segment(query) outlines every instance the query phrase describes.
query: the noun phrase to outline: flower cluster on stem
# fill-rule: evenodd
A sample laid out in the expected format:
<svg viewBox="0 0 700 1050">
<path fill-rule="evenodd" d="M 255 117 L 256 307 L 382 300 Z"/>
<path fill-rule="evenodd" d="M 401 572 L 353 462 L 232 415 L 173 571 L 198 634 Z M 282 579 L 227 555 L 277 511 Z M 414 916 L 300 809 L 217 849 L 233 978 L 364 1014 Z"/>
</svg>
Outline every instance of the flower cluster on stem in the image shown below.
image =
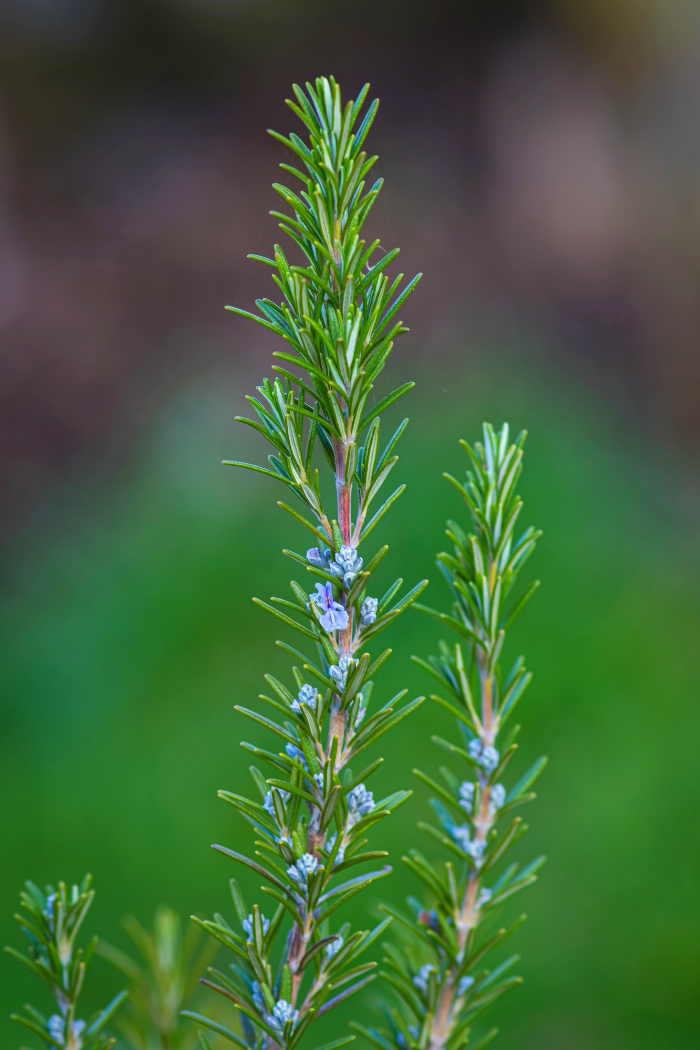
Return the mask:
<svg viewBox="0 0 700 1050">
<path fill-rule="evenodd" d="M 245 1045 L 254 1050 L 275 1046 L 293 1050 L 313 1018 L 323 1014 L 373 979 L 374 962 L 357 965 L 356 958 L 380 935 L 385 922 L 372 931 L 332 930 L 334 912 L 359 891 L 391 870 L 386 866 L 344 880 L 338 877 L 348 868 L 385 858 L 383 850 L 365 850 L 367 833 L 411 794 L 401 790 L 377 801 L 366 785 L 381 758 L 354 776 L 350 764 L 422 702 L 422 698 L 402 704 L 406 690 L 370 712 L 374 677 L 391 653 L 371 654 L 373 640 L 420 596 L 425 580 L 399 599 L 400 578 L 382 594 L 374 589 L 375 575 L 389 550 L 385 545 L 369 555 L 359 551 L 405 488 L 401 485 L 377 507 L 379 493 L 398 460 L 393 451 L 407 424 L 405 419 L 382 448 L 380 428 L 384 412 L 414 386 L 408 382 L 378 401 L 371 394 L 396 337 L 406 330 L 396 316 L 418 279 L 401 288 L 403 274 L 390 282 L 385 272 L 398 250 L 378 254 L 380 242 L 365 243 L 361 228 L 381 189 L 381 179 L 367 187 L 366 179 L 376 160 L 362 150 L 376 111 L 376 101 L 361 115 L 368 89 L 343 107 L 337 82 L 322 77 L 288 103 L 309 137 L 273 135 L 294 153 L 296 165 L 281 164 L 299 190 L 274 184 L 292 214 L 274 212 L 302 261 L 293 264 L 277 244 L 272 258 L 253 256 L 269 267 L 282 300 L 258 299 L 258 313 L 230 308 L 277 334 L 288 346 L 276 352 L 278 378 L 258 387 L 260 398 L 249 397 L 256 419 L 240 419 L 270 442 L 269 467 L 238 461 L 225 462 L 272 477 L 294 495 L 295 506 L 278 505 L 315 538 L 305 553 L 284 551 L 315 583 L 291 582 L 291 599 L 253 600 L 313 646 L 313 656 L 281 641 L 277 643 L 295 659 L 287 684 L 266 674 L 270 694 L 260 697 L 272 710 L 272 718 L 239 706 L 238 711 L 277 735 L 285 748 L 277 754 L 243 744 L 273 775 L 265 777 L 255 765 L 251 770 L 261 800 L 219 792 L 254 827 L 257 859 L 219 845 L 213 848 L 260 874 L 277 910 L 266 919 L 257 903 L 249 909 L 235 880 L 230 883 L 241 933 L 222 918 L 200 923 L 236 955 L 235 976 L 212 970 L 210 986 L 231 1000 L 241 1016 Z M 320 471 L 330 469 L 335 496 L 331 510 L 324 502 Z M 221 1027 L 197 1014 L 197 1021 L 221 1033 Z"/>
</svg>

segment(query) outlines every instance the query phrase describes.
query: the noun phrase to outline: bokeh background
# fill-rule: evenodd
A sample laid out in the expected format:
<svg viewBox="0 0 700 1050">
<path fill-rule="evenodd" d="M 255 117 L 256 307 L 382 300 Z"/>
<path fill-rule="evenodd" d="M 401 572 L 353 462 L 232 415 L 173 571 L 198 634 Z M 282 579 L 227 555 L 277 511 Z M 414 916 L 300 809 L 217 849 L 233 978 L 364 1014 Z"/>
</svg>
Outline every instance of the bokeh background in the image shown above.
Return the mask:
<svg viewBox="0 0 700 1050">
<path fill-rule="evenodd" d="M 445 518 L 464 513 L 440 474 L 467 466 L 457 439 L 476 438 L 483 418 L 528 428 L 524 518 L 546 532 L 527 571 L 544 585 L 513 633 L 510 655 L 523 651 L 536 678 L 522 705 L 522 763 L 550 754 L 521 857 L 544 851 L 551 860 L 525 903 L 531 919 L 517 937 L 526 984 L 488 1019 L 500 1025 L 502 1050 L 686 1050 L 700 1039 L 700 850 L 698 836 L 700 709 L 700 354 L 700 10 L 689 0 L 334 0 L 4 0 L 0 13 L 0 469 L 3 486 L 0 939 L 19 945 L 11 917 L 22 880 L 75 880 L 91 869 L 99 892 L 89 928 L 125 946 L 119 918 L 128 911 L 146 923 L 160 901 L 189 914 L 226 910 L 231 866 L 208 845 L 247 843 L 247 833 L 214 792 L 245 786 L 247 762 L 238 740 L 263 737 L 232 710 L 256 697 L 264 670 L 283 670 L 273 626 L 249 599 L 284 592 L 289 567 L 279 550 L 305 542 L 275 508 L 272 482 L 220 468 L 222 457 L 253 458 L 261 449 L 232 419 L 271 364 L 271 341 L 221 308 L 268 291 L 269 276 L 244 256 L 269 250 L 277 230 L 267 215 L 282 150 L 263 131 L 293 127 L 283 103 L 293 81 L 333 72 L 350 96 L 368 79 L 383 102 L 371 142 L 388 187 L 372 221 L 385 246 L 402 245 L 402 270 L 426 274 L 404 316 L 413 330 L 394 350 L 387 381 L 417 380 L 399 471 L 410 487 L 387 524 L 391 566 L 410 580 L 431 576 Z M 411 785 L 413 766 L 435 769 L 440 756 L 426 740 L 443 716 L 427 705 L 383 747 L 391 759 L 375 786 Z M 432 651 L 441 632 L 414 613 L 387 640 L 396 650 L 382 687 L 431 688 L 408 655 Z M 419 790 L 383 834 L 398 864 L 382 891 L 401 898 L 416 888 L 397 860 L 427 809 Z M 0 1043 L 20 1044 L 6 1015 L 29 998 L 45 1006 L 31 979 L 0 959 Z M 119 979 L 98 959 L 88 1004 L 116 991 Z M 374 1008 L 375 988 L 327 1029 Z M 371 919 L 379 894 L 355 909 L 358 922 Z M 436 579 L 428 600 L 446 600 Z"/>
</svg>

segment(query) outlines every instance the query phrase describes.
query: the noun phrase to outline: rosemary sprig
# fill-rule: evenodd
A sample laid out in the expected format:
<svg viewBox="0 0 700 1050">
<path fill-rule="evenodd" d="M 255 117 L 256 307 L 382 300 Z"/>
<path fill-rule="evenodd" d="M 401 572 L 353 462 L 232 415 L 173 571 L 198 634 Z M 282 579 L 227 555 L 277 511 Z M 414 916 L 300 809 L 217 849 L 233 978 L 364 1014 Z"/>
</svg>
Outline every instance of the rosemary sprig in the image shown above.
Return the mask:
<svg viewBox="0 0 700 1050">
<path fill-rule="evenodd" d="M 356 876 L 349 869 L 385 859 L 385 850 L 365 849 L 367 833 L 405 801 L 411 792 L 399 790 L 378 801 L 365 785 L 380 759 L 356 776 L 349 765 L 421 703 L 422 697 L 402 705 L 405 691 L 372 711 L 370 704 L 374 677 L 391 652 L 371 653 L 375 638 L 417 600 L 427 581 L 417 584 L 400 599 L 394 584 L 383 601 L 372 595 L 374 576 L 388 551 L 385 545 L 363 558 L 358 550 L 402 492 L 402 485 L 380 503 L 380 494 L 397 461 L 393 451 L 406 425 L 405 419 L 382 448 L 380 436 L 381 416 L 414 385 L 407 382 L 373 405 L 369 398 L 397 336 L 407 331 L 396 315 L 419 278 L 401 288 L 402 274 L 390 283 L 385 271 L 399 253 L 362 240 L 362 227 L 381 189 L 381 179 L 368 186 L 367 178 L 376 161 L 362 149 L 378 108 L 376 101 L 361 115 L 369 86 L 344 107 L 336 80 L 320 78 L 288 103 L 309 137 L 273 135 L 294 153 L 297 165 L 281 165 L 298 184 L 296 192 L 285 185 L 274 186 L 292 214 L 275 212 L 300 261 L 294 264 L 276 244 L 273 259 L 253 256 L 269 267 L 282 300 L 258 299 L 258 313 L 229 308 L 281 336 L 288 348 L 277 352 L 279 378 L 262 382 L 259 398 L 248 397 L 256 418 L 239 420 L 263 435 L 273 448 L 266 465 L 226 461 L 276 479 L 294 494 L 293 506 L 278 504 L 313 535 L 315 544 L 304 553 L 284 552 L 312 578 L 308 583 L 291 582 L 291 597 L 256 603 L 314 645 L 311 656 L 283 642 L 277 643 L 297 660 L 286 683 L 266 674 L 268 716 L 239 706 L 238 711 L 275 734 L 284 744 L 279 754 L 243 744 L 273 774 L 266 778 L 255 765 L 251 769 L 259 800 L 224 791 L 219 794 L 253 826 L 257 849 L 254 856 L 222 846 L 213 847 L 263 878 L 262 890 L 275 909 L 267 919 L 258 903 L 248 906 L 235 879 L 230 882 L 237 921 L 232 927 L 221 915 L 200 924 L 232 951 L 235 961 L 226 973 L 211 970 L 210 987 L 233 1002 L 241 1017 L 243 1037 L 198 1014 L 191 1017 L 234 1044 L 252 1049 L 296 1046 L 314 1018 L 327 1012 L 373 980 L 375 963 L 357 960 L 381 934 L 390 918 L 371 932 L 332 927 L 334 914 L 344 903 L 392 869 L 384 865 Z M 331 510 L 323 497 L 321 470 L 332 472 L 335 499 Z M 328 1045 L 327 1050 L 355 1039 L 351 1034 Z"/>
<path fill-rule="evenodd" d="M 404 952 L 388 944 L 385 978 L 399 995 L 403 1010 L 383 1005 L 388 1027 L 369 1030 L 358 1024 L 353 1026 L 381 1050 L 459 1050 L 468 1044 L 471 1050 L 484 1046 L 497 1034 L 495 1028 L 474 1045 L 470 1038 L 473 1021 L 494 1001 L 522 980 L 510 972 L 518 957 L 512 955 L 491 971 L 482 968 L 482 960 L 516 930 L 525 917 L 484 936 L 481 925 L 492 918 L 505 900 L 534 881 L 544 858 L 540 857 L 522 869 L 516 862 L 500 868 L 504 855 L 527 830 L 515 810 L 536 796 L 530 789 L 547 761 L 542 757 L 509 789 L 502 780 L 515 751 L 519 725 L 503 733 L 531 677 L 520 657 L 504 680 L 499 662 L 507 630 L 537 588 L 536 582 L 514 601 L 508 599 L 519 572 L 541 535 L 530 527 L 516 538 L 516 526 L 522 504 L 515 490 L 522 468 L 524 432 L 511 444 L 507 423 L 498 433 L 486 423 L 482 442 L 472 447 L 461 441 L 471 461 L 465 484 L 445 474 L 467 504 L 473 529 L 468 535 L 459 524 L 449 521 L 447 535 L 454 547 L 451 553 L 438 554 L 438 563 L 452 594 L 450 613 L 415 606 L 455 632 L 460 640 L 452 646 L 440 642 L 440 655 L 413 659 L 440 683 L 442 690 L 431 698 L 455 716 L 460 734 L 456 741 L 433 737 L 434 742 L 462 765 L 460 776 L 442 766 L 442 784 L 418 770 L 416 775 L 436 793 L 432 803 L 440 827 L 420 825 L 451 854 L 441 872 L 418 849 L 411 849 L 403 860 L 429 891 L 430 904 L 409 898 L 414 914 L 410 919 L 388 904 L 383 908 L 407 929 L 414 945 Z"/>
<path fill-rule="evenodd" d="M 83 986 L 87 967 L 98 943 L 98 938 L 94 937 L 85 948 L 78 948 L 76 942 L 79 932 L 94 899 L 91 875 L 86 875 L 81 885 L 69 888 L 62 881 L 56 888 L 49 886 L 43 891 L 31 882 L 24 883 L 26 888 L 20 895 L 22 912 L 15 916 L 28 942 L 28 956 L 9 946 L 4 949 L 46 985 L 55 1000 L 57 1011 L 47 1016 L 31 1005 L 25 1005 L 26 1015 L 12 1015 L 12 1019 L 43 1041 L 44 1046 L 58 1050 L 110 1050 L 117 1040 L 105 1034 L 104 1028 L 119 1009 L 128 993 L 121 991 L 104 1010 L 99 1011 L 87 1021 L 76 1016 L 78 1002 Z"/>
</svg>

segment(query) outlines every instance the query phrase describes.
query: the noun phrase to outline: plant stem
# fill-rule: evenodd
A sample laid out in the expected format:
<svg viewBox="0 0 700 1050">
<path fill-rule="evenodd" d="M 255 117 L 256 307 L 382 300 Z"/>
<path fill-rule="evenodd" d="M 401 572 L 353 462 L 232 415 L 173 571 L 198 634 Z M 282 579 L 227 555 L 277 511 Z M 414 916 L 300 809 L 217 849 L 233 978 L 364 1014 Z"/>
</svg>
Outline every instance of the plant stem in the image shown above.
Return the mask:
<svg viewBox="0 0 700 1050">
<path fill-rule="evenodd" d="M 343 541 L 349 547 L 352 542 L 352 479 L 346 484 L 347 447 L 343 442 L 334 441 L 336 468 L 337 518 Z M 288 953 L 287 961 L 292 973 L 292 1005 L 295 1005 L 305 971 L 298 972 L 298 965 L 307 948 L 313 930 L 308 915 L 304 915 L 305 925 L 303 930 L 295 926 Z M 332 753 L 333 736 L 338 738 L 336 773 L 342 766 L 343 745 L 347 721 L 347 711 L 341 709 L 342 697 L 336 693 L 332 697 L 327 746 L 327 755 Z M 338 653 L 340 657 L 353 655 L 353 611 L 349 610 L 348 627 L 338 635 Z M 306 847 L 318 860 L 322 860 L 321 848 L 325 845 L 326 832 L 313 831 L 310 826 Z M 319 819 L 320 809 L 314 807 L 310 825 Z"/>
<path fill-rule="evenodd" d="M 481 684 L 481 716 L 479 737 L 483 748 L 493 746 L 498 727 L 498 719 L 494 719 L 493 702 L 494 676 L 487 673 L 491 660 L 492 647 L 485 638 L 477 648 L 477 655 Z M 443 1050 L 458 1018 L 459 1010 L 453 1012 L 456 995 L 456 967 L 452 967 L 450 978 L 442 986 L 431 1027 L 429 1050 Z M 479 917 L 479 896 L 482 882 L 478 867 L 470 871 L 462 902 L 454 916 L 459 948 L 458 960 L 462 961 L 469 933 L 477 925 Z M 474 820 L 475 828 L 474 840 L 478 843 L 485 843 L 495 819 L 490 813 L 491 788 L 482 777 L 482 789 L 479 811 Z M 491 597 L 496 582 L 490 572 L 489 578 Z"/>
</svg>

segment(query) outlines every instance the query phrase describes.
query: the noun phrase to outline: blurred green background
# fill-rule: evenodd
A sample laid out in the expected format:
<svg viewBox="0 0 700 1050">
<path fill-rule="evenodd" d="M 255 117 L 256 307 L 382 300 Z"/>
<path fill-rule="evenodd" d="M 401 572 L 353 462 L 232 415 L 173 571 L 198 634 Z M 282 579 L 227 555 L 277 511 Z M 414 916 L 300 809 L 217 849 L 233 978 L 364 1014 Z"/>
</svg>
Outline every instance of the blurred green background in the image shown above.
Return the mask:
<svg viewBox="0 0 700 1050">
<path fill-rule="evenodd" d="M 245 263 L 246 251 L 267 252 L 276 232 L 265 216 L 281 153 L 262 129 L 291 127 L 281 103 L 292 80 L 334 71 L 350 94 L 369 78 L 383 101 L 374 141 L 388 193 L 374 221 L 386 247 L 402 244 L 405 270 L 427 273 L 406 315 L 413 332 L 396 348 L 387 380 L 419 384 L 403 405 L 411 418 L 397 470 L 410 487 L 387 520 L 385 577 L 431 578 L 430 605 L 446 601 L 433 561 L 447 517 L 465 514 L 440 472 L 466 469 L 458 438 L 477 439 L 483 419 L 527 429 L 523 520 L 545 530 L 527 573 L 544 584 L 513 633 L 508 656 L 523 652 L 535 678 L 522 704 L 521 764 L 551 756 L 519 855 L 548 854 L 541 881 L 509 910 L 531 916 L 516 940 L 526 984 L 489 1015 L 505 1050 L 686 1050 L 700 1038 L 700 935 L 697 746 L 700 735 L 699 378 L 700 151 L 696 123 L 700 37 L 697 11 L 681 4 L 611 2 L 338 2 L 331 10 L 311 0 L 7 0 L 2 10 L 0 234 L 0 474 L 3 484 L 0 787 L 0 941 L 20 944 L 11 916 L 22 881 L 76 880 L 92 870 L 98 894 L 88 929 L 126 947 L 119 919 L 129 911 L 146 924 L 161 901 L 187 914 L 228 910 L 229 864 L 209 844 L 246 845 L 249 835 L 215 790 L 246 788 L 248 759 L 237 742 L 264 738 L 232 706 L 254 702 L 265 671 L 285 672 L 276 627 L 249 599 L 285 593 L 290 563 L 279 553 L 306 540 L 276 507 L 273 482 L 219 467 L 222 457 L 255 458 L 260 448 L 232 419 L 270 365 L 271 342 L 220 311 L 227 300 L 245 306 L 268 285 L 265 273 Z M 400 899 L 417 889 L 397 858 L 419 835 L 428 800 L 410 772 L 442 761 L 428 735 L 451 729 L 439 709 L 428 703 L 379 748 L 389 758 L 374 787 L 415 786 L 415 796 L 382 830 L 397 870 L 380 891 Z M 414 696 L 432 687 L 408 657 L 433 651 L 440 629 L 415 612 L 384 636 L 396 652 L 379 682 L 383 696 L 407 685 Z M 0 1043 L 20 1045 L 7 1014 L 41 994 L 10 959 L 0 959 Z M 119 987 L 118 977 L 97 959 L 86 1000 L 95 1005 Z M 332 1033 L 376 1003 L 376 986 L 325 1027 Z M 379 895 L 358 900 L 354 920 L 372 922 Z"/>
<path fill-rule="evenodd" d="M 522 649 L 536 678 L 521 708 L 523 763 L 547 752 L 552 760 L 528 817 L 533 827 L 519 853 L 546 852 L 551 860 L 525 903 L 531 920 L 517 937 L 527 983 L 499 1010 L 503 1047 L 691 1047 L 697 1040 L 700 913 L 696 884 L 700 863 L 694 826 L 699 794 L 696 772 L 700 670 L 695 637 L 700 616 L 698 542 L 678 499 L 676 471 L 621 429 L 599 403 L 514 365 L 505 373 L 421 375 L 399 469 L 410 487 L 387 526 L 391 565 L 411 579 L 436 575 L 431 563 L 446 515 L 464 514 L 439 471 L 465 469 L 457 435 L 476 436 L 483 416 L 531 426 L 524 481 L 525 519 L 543 527 L 545 533 L 531 567 L 544 586 L 515 631 L 510 656 Z M 243 847 L 249 833 L 214 793 L 219 786 L 242 791 L 249 778 L 239 738 L 262 739 L 232 708 L 257 696 L 263 670 L 285 669 L 271 642 L 278 632 L 250 603 L 251 594 L 284 593 L 287 566 L 279 548 L 293 540 L 266 480 L 228 472 L 216 465 L 215 454 L 232 446 L 230 408 L 241 392 L 203 385 L 176 400 L 154 426 L 139 458 L 114 484 L 67 496 L 49 539 L 34 532 L 20 542 L 4 605 L 4 721 L 1 799 L 6 849 L 0 884 L 3 938 L 18 942 L 8 915 L 21 879 L 75 878 L 92 869 L 99 892 L 90 927 L 122 944 L 118 917 L 131 910 L 144 922 L 160 900 L 203 915 L 225 906 L 232 865 L 207 849 L 212 841 Z M 428 704 L 382 748 L 389 759 L 375 787 L 412 784 L 411 768 L 435 769 L 441 757 L 427 739 L 444 722 L 440 710 Z M 380 692 L 408 685 L 414 695 L 430 686 L 407 657 L 432 651 L 438 627 L 415 613 L 386 640 L 396 649 Z M 425 817 L 425 797 L 421 790 L 383 832 L 393 857 L 419 838 L 414 821 Z M 29 984 L 7 961 L 3 985 L 7 1010 L 30 992 Z M 114 989 L 118 980 L 98 961 L 92 993 Z M 399 864 L 388 892 L 403 896 L 415 889 Z M 361 901 L 354 913 L 363 922 L 373 903 Z M 433 582 L 430 599 L 443 602 L 441 583 Z"/>
</svg>

